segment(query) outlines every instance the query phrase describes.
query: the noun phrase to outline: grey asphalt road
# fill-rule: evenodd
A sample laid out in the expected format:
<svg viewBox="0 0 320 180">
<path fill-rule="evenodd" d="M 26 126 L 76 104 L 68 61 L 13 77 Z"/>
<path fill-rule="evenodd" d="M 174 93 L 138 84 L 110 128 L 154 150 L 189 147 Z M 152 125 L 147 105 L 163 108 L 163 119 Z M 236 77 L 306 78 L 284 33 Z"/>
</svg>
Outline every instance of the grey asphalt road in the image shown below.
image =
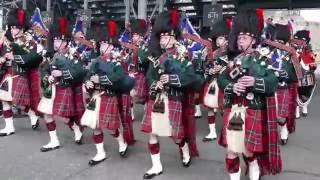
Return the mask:
<svg viewBox="0 0 320 180">
<path fill-rule="evenodd" d="M 143 107 L 139 105 L 135 108 L 136 120 L 134 124 L 137 142 L 129 151 L 128 157 L 125 159 L 119 158 L 117 143 L 106 131 L 105 136 L 105 146 L 109 157 L 106 161 L 95 167 L 90 167 L 86 164 L 95 154 L 95 147 L 91 143 L 91 135 L 92 131 L 88 128 L 85 132 L 84 144 L 80 146 L 73 144 L 73 134 L 68 127 L 58 121 L 58 133 L 62 145 L 61 149 L 52 152 L 42 153 L 38 150 L 41 146 L 47 143 L 48 139 L 47 131 L 43 123 L 38 131 L 32 131 L 30 127 L 28 118 L 19 118 L 15 119 L 16 134 L 12 136 L 0 138 L 0 180 L 83 180 L 93 179 L 100 180 L 140 180 L 145 171 L 151 167 L 151 160 L 147 150 L 147 136 L 139 131 L 140 127 L 140 123 L 143 113 Z M 320 180 L 320 111 L 319 113 L 320 101 L 319 90 L 317 90 L 310 109 L 310 113 L 308 117 L 297 120 L 297 130 L 290 138 L 287 146 L 282 148 L 283 166 L 283 172 L 281 175 L 264 177 L 263 180 Z M 188 168 L 182 167 L 178 154 L 178 147 L 169 139 L 161 139 L 161 157 L 164 168 L 164 174 L 154 179 L 159 180 L 227 180 L 228 176 L 224 168 L 224 149 L 218 146 L 217 142 L 205 143 L 201 142 L 202 137 L 207 133 L 208 129 L 206 122 L 206 117 L 197 120 L 197 137 L 200 153 L 200 157 L 193 160 L 192 165 Z M 0 128 L 3 128 L 4 124 L 1 117 L 0 124 Z M 249 180 L 243 173 L 242 180 Z M 221 124 L 221 118 L 219 118 L 217 124 Z"/>
</svg>

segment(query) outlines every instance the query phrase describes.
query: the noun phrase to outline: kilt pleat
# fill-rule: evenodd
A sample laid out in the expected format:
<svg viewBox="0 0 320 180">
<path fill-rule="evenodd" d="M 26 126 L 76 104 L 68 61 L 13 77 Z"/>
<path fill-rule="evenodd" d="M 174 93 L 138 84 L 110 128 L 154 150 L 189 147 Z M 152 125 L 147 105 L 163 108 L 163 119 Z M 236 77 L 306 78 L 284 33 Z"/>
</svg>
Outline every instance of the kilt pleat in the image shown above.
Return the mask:
<svg viewBox="0 0 320 180">
<path fill-rule="evenodd" d="M 123 129 L 123 136 L 126 142 L 130 145 L 134 143 L 135 141 L 133 130 L 133 123 L 131 114 L 131 110 L 132 98 L 129 94 L 121 94 L 119 100 L 119 107 L 121 114 L 121 122 Z"/>
<path fill-rule="evenodd" d="M 175 142 L 181 142 L 181 140 L 183 140 L 185 136 L 184 129 L 182 122 L 182 104 L 180 101 L 176 101 L 172 100 L 169 99 L 169 117 L 170 123 L 172 127 L 172 136 L 171 136 Z M 141 131 L 147 133 L 152 133 L 152 129 L 151 118 L 152 108 L 155 101 L 153 100 L 148 100 L 145 111 L 145 114 L 142 123 Z"/>
<path fill-rule="evenodd" d="M 277 91 L 277 98 L 278 116 L 282 118 L 287 118 L 289 114 L 289 102 L 291 99 L 290 95 L 289 94 L 289 89 L 287 88 L 279 88 Z"/>
<path fill-rule="evenodd" d="M 194 100 L 195 102 L 194 96 L 194 92 L 188 92 L 187 94 L 186 92 L 182 102 L 182 112 L 183 110 L 182 117 L 182 123 L 184 128 L 185 138 L 188 143 L 189 149 L 190 151 L 190 155 L 193 157 L 199 156 L 199 152 L 197 147 L 196 138 L 196 124 L 194 115 L 195 111 Z"/>
<path fill-rule="evenodd" d="M 28 79 L 30 86 L 31 97 L 31 102 L 30 106 L 33 111 L 37 112 L 37 108 L 41 98 L 40 89 L 40 74 L 37 68 L 28 71 Z"/>
<path fill-rule="evenodd" d="M 295 83 L 291 83 L 289 86 L 289 93 L 290 99 L 288 105 L 289 103 L 289 107 L 288 111 L 289 113 L 287 120 L 287 125 L 289 133 L 293 133 L 295 131 L 296 127 L 296 122 L 295 113 L 297 105 L 298 105 L 296 100 L 298 95 L 297 84 Z"/>
<path fill-rule="evenodd" d="M 14 104 L 18 106 L 30 106 L 31 102 L 31 96 L 28 81 L 27 77 L 23 76 L 15 76 L 17 77 L 13 78 L 13 85 L 12 89 L 13 103 Z"/>
<path fill-rule="evenodd" d="M 73 91 L 71 87 L 63 88 L 59 86 L 56 86 L 56 93 L 53 106 L 53 116 L 56 116 L 68 118 L 75 116 L 75 107 L 74 100 Z"/>
<path fill-rule="evenodd" d="M 118 100 L 117 96 L 114 96 L 110 97 L 102 94 L 101 99 L 99 115 L 99 127 L 101 128 L 105 128 L 111 130 L 118 130 L 120 127 L 121 118 L 120 113 L 118 106 Z"/>
<path fill-rule="evenodd" d="M 76 120 L 80 120 L 85 110 L 85 105 L 83 99 L 84 93 L 82 89 L 82 84 L 78 84 L 80 85 L 76 85 L 73 89 L 74 99 L 75 108 L 75 112 Z"/>
<path fill-rule="evenodd" d="M 135 77 L 136 83 L 134 88 L 136 95 L 135 93 L 135 98 L 137 102 L 141 103 L 145 103 L 148 97 L 148 87 L 145 76 L 143 73 L 139 72 L 135 75 Z"/>
</svg>

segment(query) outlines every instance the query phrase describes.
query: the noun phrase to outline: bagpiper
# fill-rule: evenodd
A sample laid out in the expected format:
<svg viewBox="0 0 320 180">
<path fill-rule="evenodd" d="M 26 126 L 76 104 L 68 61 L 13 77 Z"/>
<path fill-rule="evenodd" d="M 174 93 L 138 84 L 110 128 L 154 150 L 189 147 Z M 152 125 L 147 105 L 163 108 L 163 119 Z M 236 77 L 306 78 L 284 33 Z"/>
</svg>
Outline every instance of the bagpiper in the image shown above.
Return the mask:
<svg viewBox="0 0 320 180">
<path fill-rule="evenodd" d="M 202 102 L 208 109 L 208 115 L 207 119 L 209 126 L 209 134 L 203 138 L 203 142 L 211 141 L 217 139 L 216 128 L 215 123 L 218 110 L 223 111 L 223 92 L 218 88 L 217 80 L 221 71 L 227 66 L 228 62 L 227 52 L 228 42 L 228 36 L 231 26 L 229 19 L 221 20 L 213 25 L 213 29 L 210 34 L 210 39 L 213 45 L 213 52 L 206 54 L 212 57 L 207 57 L 205 65 L 206 83 L 204 89 L 204 93 Z"/>
<path fill-rule="evenodd" d="M 219 75 L 218 82 L 219 88 L 223 90 L 224 94 L 224 103 L 223 128 L 219 144 L 227 149 L 225 165 L 231 180 L 240 180 L 241 172 L 239 155 L 243 154 L 247 167 L 250 180 L 258 180 L 261 176 L 269 174 L 275 174 L 281 172 L 281 161 L 278 143 L 276 107 L 274 94 L 277 88 L 278 81 L 273 71 L 267 68 L 266 58 L 256 51 L 255 48 L 259 43 L 260 36 L 264 23 L 262 10 L 244 10 L 239 12 L 233 20 L 231 32 L 229 36 L 229 47 L 228 54 L 230 62 L 225 70 Z"/>
<path fill-rule="evenodd" d="M 299 79 L 298 88 L 298 94 L 297 101 L 298 105 L 296 109 L 296 118 L 300 118 L 300 107 L 302 110 L 302 114 L 303 116 L 307 116 L 308 112 L 308 106 L 310 103 L 312 99 L 316 86 L 316 82 L 315 75 L 314 73 L 317 67 L 317 65 L 315 61 L 315 55 L 312 50 L 312 48 L 310 42 L 310 31 L 308 30 L 299 30 L 301 31 L 297 31 L 294 35 L 294 39 L 302 41 L 304 43 L 296 44 L 294 46 L 298 52 L 301 66 L 303 73 L 303 77 L 300 81 Z"/>
<path fill-rule="evenodd" d="M 81 145 L 83 136 L 79 122 L 74 119 L 77 115 L 77 108 L 78 108 L 74 90 L 75 86 L 82 82 L 83 78 L 87 74 L 81 61 L 73 59 L 73 54 L 69 53 L 68 44 L 70 40 L 71 29 L 67 27 L 67 22 L 66 17 L 59 17 L 50 29 L 50 37 L 48 37 L 49 45 L 52 49 L 48 49 L 49 52 L 54 52 L 53 57 L 48 59 L 45 63 L 42 64 L 41 73 L 41 87 L 43 90 L 42 98 L 37 109 L 44 114 L 44 119 L 49 133 L 50 139 L 49 143 L 40 148 L 40 152 L 48 152 L 60 148 L 60 142 L 57 135 L 56 127 L 56 120 L 59 119 L 69 127 L 74 133 L 75 144 Z"/>
<path fill-rule="evenodd" d="M 40 100 L 39 79 L 40 81 L 38 67 L 42 60 L 42 55 L 43 47 L 33 39 L 34 33 L 32 30 L 27 32 L 31 26 L 31 24 L 28 20 L 23 9 L 12 9 L 8 15 L 8 22 L 7 39 L 11 39 L 12 43 L 7 43 L 7 48 L 10 49 L 4 56 L 5 59 L 6 73 L 5 77 L 2 81 L 0 91 L 0 95 L 3 105 L 3 111 L 6 124 L 6 127 L 0 131 L 0 136 L 7 136 L 15 133 L 13 122 L 12 105 L 14 105 L 27 112 L 31 120 L 32 129 L 36 129 L 39 125 L 39 117 L 36 115 L 37 111 L 37 107 Z M 39 26 L 39 24 L 32 22 L 32 27 Z"/>
<path fill-rule="evenodd" d="M 147 39 L 146 39 L 149 33 L 148 31 L 149 29 L 146 20 L 142 19 L 136 19 L 138 20 L 133 20 L 130 25 L 131 41 L 132 45 L 136 47 L 131 49 L 132 53 L 131 54 L 131 63 L 129 67 L 129 71 L 132 71 L 129 73 L 133 73 L 136 80 L 136 84 L 134 90 L 134 96 L 135 102 L 139 104 L 143 104 L 147 101 L 148 95 L 148 88 L 145 76 L 148 69 L 149 64 L 149 60 L 147 58 L 148 54 Z M 129 50 L 130 47 L 127 47 L 127 50 Z"/>
<path fill-rule="evenodd" d="M 294 117 L 296 108 L 297 86 L 298 79 L 297 78 L 293 63 L 293 58 L 295 58 L 290 52 L 286 50 L 286 47 L 289 47 L 289 42 L 291 39 L 291 27 L 287 24 L 275 24 L 271 39 L 277 43 L 279 47 L 270 46 L 270 52 L 268 56 L 269 60 L 269 68 L 275 71 L 275 75 L 277 76 L 279 81 L 278 88 L 276 92 L 277 106 L 278 122 L 280 126 L 280 136 L 281 144 L 284 145 L 288 142 L 289 133 L 293 133 L 295 129 L 295 119 Z"/>
<path fill-rule="evenodd" d="M 121 65 L 120 46 L 117 37 L 117 24 L 112 20 L 108 20 L 106 25 L 99 25 L 96 35 L 99 46 L 100 57 L 95 60 L 91 66 L 86 78 L 85 84 L 87 91 L 91 94 L 87 104 L 86 110 L 81 120 L 82 125 L 87 126 L 93 129 L 93 143 L 95 144 L 97 151 L 96 155 L 89 161 L 89 165 L 92 166 L 99 164 L 107 158 L 104 147 L 103 134 L 104 129 L 110 130 L 113 137 L 117 140 L 119 147 L 119 153 L 121 157 L 126 157 L 128 149 L 128 145 L 134 142 L 133 134 L 130 134 L 132 126 L 128 126 L 132 121 L 123 116 L 123 107 L 121 107 L 123 103 L 123 94 L 128 95 L 130 91 L 134 86 L 134 79 L 127 75 L 124 71 Z M 121 123 L 122 125 L 124 134 L 121 133 Z M 127 112 L 128 117 L 132 115 Z"/>
<path fill-rule="evenodd" d="M 146 110 L 142 124 L 141 130 L 149 135 L 148 148 L 151 156 L 152 166 L 143 176 L 144 179 L 150 179 L 163 173 L 163 169 L 160 157 L 160 148 L 159 137 L 171 137 L 178 146 L 181 151 L 182 166 L 187 167 L 189 166 L 191 162 L 191 156 L 183 124 L 182 107 L 182 99 L 184 95 L 183 91 L 194 83 L 195 75 L 192 63 L 186 59 L 188 51 L 185 46 L 177 41 L 181 34 L 181 31 L 178 25 L 180 14 L 177 10 L 170 10 L 170 12 L 164 12 L 157 16 L 157 17 L 152 28 L 152 32 L 148 47 L 152 56 L 153 57 L 148 57 L 151 62 L 147 74 L 147 80 L 149 87 L 149 98 L 146 106 Z"/>
</svg>

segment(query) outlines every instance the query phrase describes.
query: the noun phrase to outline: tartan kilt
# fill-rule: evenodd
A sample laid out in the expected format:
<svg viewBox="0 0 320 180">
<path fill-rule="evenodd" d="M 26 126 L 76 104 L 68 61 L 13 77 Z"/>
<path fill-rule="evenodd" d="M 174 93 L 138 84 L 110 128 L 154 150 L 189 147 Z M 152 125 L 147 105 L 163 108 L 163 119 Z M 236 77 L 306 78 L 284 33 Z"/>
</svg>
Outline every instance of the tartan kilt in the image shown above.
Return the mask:
<svg viewBox="0 0 320 180">
<path fill-rule="evenodd" d="M 121 121 L 123 129 L 123 136 L 125 140 L 129 145 L 134 143 L 135 141 L 134 137 L 132 120 L 131 111 L 132 97 L 128 94 L 121 94 L 119 100 L 119 109 L 121 113 Z"/>
<path fill-rule="evenodd" d="M 75 108 L 75 112 L 76 120 L 79 121 L 80 121 L 81 118 L 85 110 L 84 97 L 84 93 L 82 89 L 82 84 L 80 84 L 76 85 L 73 89 L 74 97 Z"/>
<path fill-rule="evenodd" d="M 267 152 L 268 150 L 268 143 L 267 116 L 267 112 L 264 110 L 259 110 L 247 109 L 245 123 L 245 146 L 248 151 L 254 153 L 258 153 Z M 227 142 L 226 131 L 227 130 L 229 114 L 231 113 L 231 108 L 226 108 L 225 110 L 224 108 L 223 123 L 223 127 L 219 141 L 219 144 L 224 147 L 228 146 Z"/>
<path fill-rule="evenodd" d="M 101 128 L 105 128 L 111 130 L 118 130 L 120 127 L 121 117 L 120 115 L 118 98 L 119 97 L 115 96 L 110 97 L 106 95 L 102 95 L 101 98 L 100 108 L 99 113 L 99 127 Z"/>
<path fill-rule="evenodd" d="M 37 112 L 37 108 L 41 98 L 40 89 L 40 74 L 37 68 L 36 68 L 29 70 L 27 76 L 28 76 L 28 80 L 30 84 L 30 88 L 31 98 L 32 96 L 31 101 L 30 107 L 33 111 Z"/>
<path fill-rule="evenodd" d="M 71 87 L 63 88 L 59 86 L 56 86 L 56 92 L 54 101 L 53 106 L 53 116 L 57 116 L 61 117 L 68 118 L 75 116 L 75 107 L 74 100 L 73 91 Z"/>
<path fill-rule="evenodd" d="M 278 116 L 282 118 L 287 118 L 289 114 L 289 103 L 292 98 L 290 97 L 289 93 L 289 89 L 287 88 L 279 88 L 276 93 L 277 95 L 277 106 Z"/>
<path fill-rule="evenodd" d="M 140 72 L 138 72 L 135 76 L 136 83 L 134 88 L 136 95 L 135 93 L 135 98 L 137 102 L 138 103 L 142 103 L 143 105 L 146 101 L 148 97 L 148 86 L 146 80 L 146 78 L 144 74 Z"/>
<path fill-rule="evenodd" d="M 206 93 L 208 90 L 210 83 L 209 81 L 206 81 L 206 84 L 205 82 L 201 89 L 201 93 L 203 94 L 200 94 L 201 99 L 200 102 L 202 102 L 202 105 L 204 101 L 204 97 Z M 222 111 L 224 104 L 223 105 L 224 100 L 224 96 L 223 92 L 219 87 L 218 96 L 218 103 L 219 109 L 221 109 Z M 205 106 L 208 108 L 210 107 Z"/>
<path fill-rule="evenodd" d="M 204 100 L 204 97 L 209 84 L 207 81 L 201 86 L 201 87 L 199 91 L 199 104 L 203 104 Z"/>
<path fill-rule="evenodd" d="M 185 134 L 185 138 L 188 143 L 189 148 L 191 157 L 194 157 L 199 156 L 199 152 L 197 147 L 196 138 L 196 123 L 194 115 L 195 111 L 194 100 L 195 93 L 193 92 L 186 92 L 183 99 L 182 104 L 182 112 L 183 110 L 182 117 L 182 122 L 184 129 Z"/>
<path fill-rule="evenodd" d="M 26 76 L 21 76 L 19 75 L 14 78 L 13 77 L 12 90 L 13 104 L 19 106 L 30 106 L 31 102 L 31 97 L 28 80 Z"/>
<path fill-rule="evenodd" d="M 295 114 L 297 105 L 298 107 L 297 100 L 298 93 L 297 86 L 298 88 L 297 83 L 293 83 L 289 84 L 289 95 L 290 99 L 288 105 L 289 103 L 289 107 L 288 111 L 289 113 L 287 121 L 287 125 L 289 133 L 293 133 L 295 131 L 296 125 L 296 121 Z"/>
<path fill-rule="evenodd" d="M 176 143 L 178 142 L 178 143 L 182 141 L 185 137 L 185 135 L 182 120 L 182 104 L 180 101 L 176 101 L 169 99 L 169 117 L 170 123 L 172 127 L 172 134 L 171 136 Z M 153 105 L 155 102 L 155 100 L 149 99 L 146 105 L 145 112 L 142 123 L 141 131 L 147 133 L 152 133 L 152 125 L 151 114 L 153 109 Z"/>
</svg>

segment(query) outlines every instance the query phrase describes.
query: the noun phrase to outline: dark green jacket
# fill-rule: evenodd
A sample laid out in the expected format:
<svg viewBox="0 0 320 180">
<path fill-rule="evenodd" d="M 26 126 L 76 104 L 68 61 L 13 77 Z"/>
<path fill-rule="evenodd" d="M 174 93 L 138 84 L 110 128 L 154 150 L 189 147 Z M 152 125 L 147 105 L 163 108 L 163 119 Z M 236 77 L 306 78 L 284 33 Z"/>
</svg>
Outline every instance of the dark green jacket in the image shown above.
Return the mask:
<svg viewBox="0 0 320 180">
<path fill-rule="evenodd" d="M 241 68 L 247 70 L 246 75 L 255 77 L 255 83 L 253 87 L 248 89 L 249 92 L 253 93 L 254 99 L 249 102 L 249 108 L 256 109 L 262 109 L 266 108 L 265 99 L 266 96 L 270 96 L 274 94 L 277 89 L 278 85 L 278 80 L 273 71 L 267 68 L 267 64 L 266 59 L 259 54 L 255 53 L 241 58 Z M 232 79 L 232 69 L 228 68 L 219 75 L 218 82 L 219 88 L 223 90 L 224 94 L 224 106 L 229 109 L 233 104 L 234 98 L 238 96 L 233 92 L 233 86 L 237 81 L 238 77 Z M 245 96 L 242 97 L 245 98 Z"/>
<path fill-rule="evenodd" d="M 14 57 L 14 61 L 13 65 L 16 72 L 21 75 L 27 72 L 29 69 L 36 68 L 40 65 L 43 59 L 43 57 L 42 56 L 38 54 L 33 50 L 32 51 L 27 49 L 26 48 L 15 43 L 12 43 L 11 45 Z"/>
</svg>

